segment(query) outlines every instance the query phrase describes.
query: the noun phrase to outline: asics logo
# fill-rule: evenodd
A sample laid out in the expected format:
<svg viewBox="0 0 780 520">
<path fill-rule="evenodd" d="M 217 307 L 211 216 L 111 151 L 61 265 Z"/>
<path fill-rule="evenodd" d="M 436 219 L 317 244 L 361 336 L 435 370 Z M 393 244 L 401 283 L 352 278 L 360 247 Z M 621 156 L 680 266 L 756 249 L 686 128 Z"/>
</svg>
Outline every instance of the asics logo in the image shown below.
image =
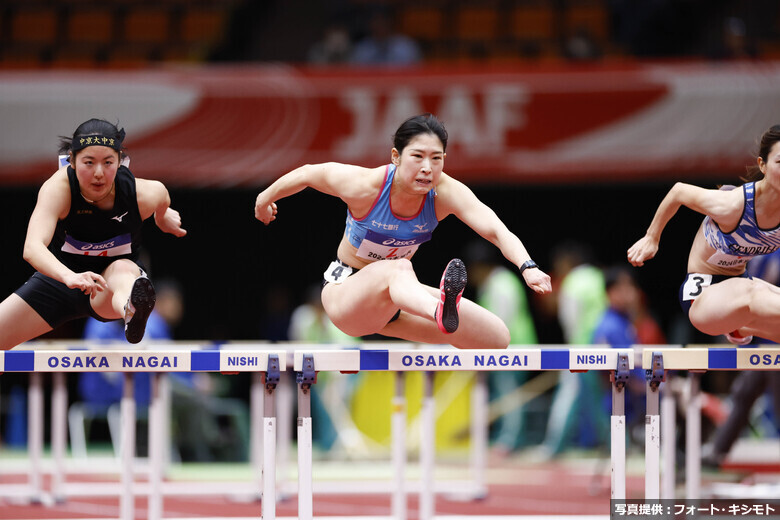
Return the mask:
<svg viewBox="0 0 780 520">
<path fill-rule="evenodd" d="M 398 240 L 391 238 L 382 242 L 383 245 L 391 245 L 400 246 L 413 245 L 417 243 L 417 239 L 407 240 Z"/>
<path fill-rule="evenodd" d="M 111 248 L 115 246 L 115 241 L 105 242 L 107 243 L 97 244 L 85 244 L 79 248 L 83 251 L 90 250 L 100 250 L 107 249 Z"/>
</svg>

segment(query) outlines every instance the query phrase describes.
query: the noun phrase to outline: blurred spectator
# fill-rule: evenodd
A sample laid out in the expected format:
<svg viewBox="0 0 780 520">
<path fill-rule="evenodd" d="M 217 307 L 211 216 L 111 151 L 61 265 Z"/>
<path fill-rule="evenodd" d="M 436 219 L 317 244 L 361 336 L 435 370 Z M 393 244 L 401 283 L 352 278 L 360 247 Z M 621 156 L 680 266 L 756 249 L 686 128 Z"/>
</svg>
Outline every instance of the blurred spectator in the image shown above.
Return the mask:
<svg viewBox="0 0 780 520">
<path fill-rule="evenodd" d="M 633 270 L 627 265 L 610 266 L 605 272 L 605 286 L 609 305 L 599 321 L 593 336 L 593 344 L 607 344 L 614 348 L 630 348 L 635 344 L 643 343 L 636 326 L 637 320 L 641 319 L 646 323 L 645 328 L 654 332 L 648 338 L 653 340 L 652 343 L 663 344 L 665 340 L 662 335 L 656 335 L 661 330 L 643 308 L 643 295 L 635 279 Z M 626 419 L 630 432 L 640 421 L 643 429 L 644 423 L 645 376 L 642 368 L 638 367 L 632 371 L 627 387 Z M 611 400 L 607 397 L 605 410 L 611 410 Z M 612 385 L 604 385 L 608 388 Z M 608 411 L 605 415 L 610 416 Z"/>
<path fill-rule="evenodd" d="M 758 50 L 750 39 L 747 33 L 747 27 L 745 21 L 741 18 L 735 16 L 726 17 L 722 22 L 721 29 L 718 34 L 717 41 L 709 53 L 711 58 L 724 60 L 731 59 L 754 59 L 758 57 Z"/>
<path fill-rule="evenodd" d="M 634 320 L 639 312 L 641 297 L 640 290 L 634 279 L 633 272 L 626 266 L 613 266 L 606 270 L 604 277 L 605 288 L 609 304 L 597 324 L 593 337 L 593 344 L 608 344 L 614 348 L 629 348 L 638 342 L 637 330 L 634 325 Z"/>
<path fill-rule="evenodd" d="M 289 338 L 289 332 L 292 309 L 291 294 L 290 288 L 285 284 L 278 282 L 274 282 L 269 285 L 263 297 L 264 303 L 259 322 L 259 329 L 260 339 L 271 341 L 287 341 Z"/>
<path fill-rule="evenodd" d="M 700 0 L 647 0 L 639 2 L 632 0 L 609 0 L 609 7 L 612 17 L 613 29 L 617 42 L 625 47 L 629 53 L 637 57 L 661 57 L 680 56 L 690 53 L 696 40 L 700 37 L 698 32 L 702 19 L 712 11 L 709 5 Z"/>
<path fill-rule="evenodd" d="M 245 414 L 240 403 L 230 400 L 214 400 L 211 396 L 213 384 L 208 373 L 174 372 L 170 374 L 171 388 L 172 437 L 182 461 L 243 460 L 245 445 L 237 437 L 245 436 L 244 432 L 232 432 L 229 436 L 226 429 L 237 425 L 218 425 L 217 415 L 233 415 L 239 418 Z M 173 339 L 173 330 L 182 318 L 184 308 L 182 294 L 178 284 L 171 280 L 161 280 L 155 283 L 156 305 L 147 322 L 144 341 Z M 121 399 L 124 379 L 121 373 L 84 372 L 79 375 L 79 394 L 87 415 L 96 416 L 106 415 L 110 407 L 116 405 Z M 86 324 L 83 337 L 87 340 L 104 341 L 124 341 L 124 320 L 104 322 L 89 318 Z M 151 381 L 149 373 L 134 373 L 135 404 L 143 411 L 149 407 L 151 390 Z"/>
<path fill-rule="evenodd" d="M 639 344 L 650 345 L 662 345 L 668 342 L 667 338 L 659 323 L 653 315 L 648 307 L 646 294 L 640 288 L 640 302 L 637 314 L 634 319 L 634 323 L 637 333 L 637 339 Z"/>
<path fill-rule="evenodd" d="M 419 46 L 412 38 L 395 32 L 392 16 L 385 9 L 378 9 L 371 15 L 368 25 L 369 33 L 355 44 L 350 61 L 357 65 L 411 65 L 421 61 L 422 55 Z"/>
<path fill-rule="evenodd" d="M 291 315 L 288 335 L 290 340 L 295 341 L 330 344 L 341 343 L 354 343 L 358 340 L 340 331 L 331 321 L 323 309 L 320 296 L 322 288 L 321 282 L 309 287 L 306 293 L 306 301 L 296 308 Z"/>
<path fill-rule="evenodd" d="M 586 345 L 591 343 L 598 321 L 608 306 L 602 270 L 591 263 L 591 252 L 585 244 L 568 240 L 556 247 L 553 253 L 553 277 L 562 279 L 558 294 L 558 313 L 565 340 L 569 345 Z M 595 439 L 586 439 L 585 443 L 606 441 L 609 434 L 609 419 L 604 417 L 599 408 L 604 391 L 597 372 L 574 373 L 567 371 L 561 371 L 551 407 L 543 449 L 550 456 L 559 456 L 574 439 L 577 425 L 583 431 L 592 433 Z"/>
<path fill-rule="evenodd" d="M 553 251 L 553 267 L 556 277 L 560 277 L 561 283 L 558 295 L 558 314 L 566 343 L 577 345 L 585 345 L 590 344 L 598 320 L 607 306 L 606 294 L 604 284 L 604 276 L 600 268 L 592 264 L 592 253 L 587 245 L 577 242 L 564 242 Z"/>
<path fill-rule="evenodd" d="M 155 283 L 156 301 L 155 308 L 149 317 L 146 328 L 145 339 L 154 340 L 168 340 L 173 338 L 172 329 L 180 322 L 183 311 L 183 304 L 180 289 L 175 282 L 162 280 Z M 118 403 L 122 396 L 122 373 L 83 372 L 79 376 L 79 393 L 83 401 L 91 405 L 107 407 L 112 404 Z M 120 341 L 124 339 L 124 325 L 123 320 L 103 322 L 88 317 L 82 337 L 87 340 L 102 341 Z M 135 373 L 135 397 L 137 405 L 147 407 L 150 400 L 150 382 L 148 373 Z M 173 377 L 187 380 L 192 380 L 193 373 L 174 373 Z"/>
<path fill-rule="evenodd" d="M 507 326 L 511 335 L 510 345 L 531 345 L 537 343 L 537 337 L 526 294 L 525 284 L 515 272 L 502 265 L 497 257 L 497 249 L 484 241 L 470 243 L 464 257 L 469 271 L 468 282 L 476 288 L 477 294 L 476 303 L 497 315 Z M 516 403 L 513 410 L 498 418 L 493 428 L 494 452 L 499 455 L 504 455 L 529 444 L 527 437 L 529 429 L 525 421 L 526 414 L 522 404 Z M 517 390 L 525 384 L 533 374 L 526 371 L 498 371 L 488 373 L 490 402 L 515 394 L 518 402 Z"/>
<path fill-rule="evenodd" d="M 321 65 L 343 64 L 349 62 L 352 51 L 352 44 L 350 35 L 346 27 L 340 23 L 332 23 L 325 28 L 323 37 L 312 46 L 308 53 L 307 60 L 310 64 Z"/>
<path fill-rule="evenodd" d="M 591 61 L 600 59 L 603 55 L 603 51 L 593 37 L 589 30 L 584 27 L 578 27 L 565 39 L 563 51 L 564 57 L 572 61 Z"/>
<path fill-rule="evenodd" d="M 352 389 L 345 385 L 351 385 L 354 378 L 332 377 L 330 372 L 320 372 L 317 383 L 312 388 L 311 394 L 313 435 L 313 442 L 324 451 L 330 450 L 339 437 L 335 421 L 342 427 L 345 416 L 344 406 Z M 357 343 L 359 340 L 344 333 L 335 326 L 325 312 L 321 302 L 320 294 L 322 289 L 321 282 L 311 286 L 307 291 L 306 301 L 294 310 L 290 319 L 289 340 L 294 341 L 316 343 L 318 348 L 324 348 L 330 343 L 335 347 Z M 289 381 L 296 380 L 293 374 Z"/>
</svg>

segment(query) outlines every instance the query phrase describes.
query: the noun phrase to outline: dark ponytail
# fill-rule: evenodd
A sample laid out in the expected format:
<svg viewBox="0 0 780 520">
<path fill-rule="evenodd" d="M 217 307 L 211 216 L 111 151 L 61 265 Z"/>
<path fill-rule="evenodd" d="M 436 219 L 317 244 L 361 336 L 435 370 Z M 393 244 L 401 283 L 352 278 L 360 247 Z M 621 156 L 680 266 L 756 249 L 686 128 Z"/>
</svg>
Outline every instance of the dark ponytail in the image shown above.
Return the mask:
<svg viewBox="0 0 780 520">
<path fill-rule="evenodd" d="M 765 164 L 768 160 L 768 155 L 774 145 L 780 141 L 780 125 L 772 125 L 762 136 L 759 145 L 759 150 L 758 157 L 762 157 L 761 158 Z M 764 176 L 757 164 L 754 164 L 746 167 L 746 175 L 742 179 L 743 181 L 748 182 L 759 180 Z"/>
</svg>

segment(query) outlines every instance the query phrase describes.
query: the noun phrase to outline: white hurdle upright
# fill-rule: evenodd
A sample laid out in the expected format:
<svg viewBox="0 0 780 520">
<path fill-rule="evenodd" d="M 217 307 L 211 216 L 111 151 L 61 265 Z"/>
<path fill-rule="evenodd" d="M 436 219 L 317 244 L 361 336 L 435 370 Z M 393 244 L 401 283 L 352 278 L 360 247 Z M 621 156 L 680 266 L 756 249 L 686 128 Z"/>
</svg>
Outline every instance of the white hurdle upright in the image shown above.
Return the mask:
<svg viewBox="0 0 780 520">
<path fill-rule="evenodd" d="M 45 499 L 45 495 L 43 492 L 43 481 L 41 467 L 42 462 L 43 442 L 44 434 L 43 430 L 44 424 L 42 420 L 35 420 L 39 417 L 43 418 L 44 410 L 44 402 L 42 380 L 42 375 L 38 373 L 30 374 L 31 382 L 28 392 L 30 413 L 28 417 L 28 435 L 30 445 L 28 449 L 31 465 L 36 470 L 30 473 L 30 486 L 32 494 L 31 497 L 33 503 L 43 503 Z"/>
<path fill-rule="evenodd" d="M 135 437 L 136 403 L 134 397 L 134 375 L 128 371 L 124 376 L 124 383 L 120 406 L 122 434 L 120 444 L 120 454 L 122 466 L 121 481 L 122 492 L 120 496 L 120 520 L 129 520 L 134 518 L 134 473 L 132 469 L 135 456 Z M 157 449 L 150 438 L 150 453 L 156 453 Z M 150 503 L 157 502 L 156 498 L 150 496 Z"/>
<path fill-rule="evenodd" d="M 699 389 L 699 375 L 709 370 L 759 370 L 780 371 L 780 348 L 773 346 L 747 347 L 709 346 L 697 345 L 684 348 L 646 348 L 643 353 L 642 366 L 647 368 L 648 391 L 647 398 L 647 424 L 657 424 L 659 419 L 658 388 L 669 370 L 689 371 L 687 388 L 689 405 L 686 415 L 686 499 L 699 499 L 701 492 L 701 411 Z M 674 456 L 664 456 L 664 497 L 659 497 L 660 479 L 659 451 L 654 448 L 658 441 L 658 429 L 653 429 L 654 437 L 646 436 L 645 464 L 646 468 L 646 500 L 673 499 L 674 487 L 668 480 L 674 478 Z M 667 421 L 668 427 L 664 427 L 664 435 L 674 436 L 674 408 L 672 403 L 666 408 L 662 420 Z M 669 439 L 663 444 L 673 450 L 673 441 Z M 655 384 L 655 391 L 650 391 L 651 382 Z"/>
<path fill-rule="evenodd" d="M 0 497 L 28 498 L 32 502 L 64 501 L 71 496 L 121 496 L 121 485 L 113 482 L 89 483 L 67 483 L 65 477 L 69 470 L 65 463 L 65 450 L 67 442 L 66 417 L 69 413 L 65 372 L 52 372 L 51 416 L 52 478 L 51 494 L 45 493 L 42 488 L 43 459 L 39 454 L 43 449 L 43 437 L 41 428 L 44 422 L 42 373 L 30 373 L 28 416 L 32 428 L 28 440 L 28 482 L 23 485 L 0 485 Z M 239 496 L 261 496 L 262 482 L 262 448 L 264 372 L 253 372 L 252 377 L 250 399 L 251 464 L 255 478 L 254 483 L 221 483 L 217 487 L 213 482 L 207 486 L 169 482 L 163 482 L 163 495 L 186 495 L 198 492 L 197 487 L 206 487 L 207 491 Z M 156 470 L 166 472 L 171 459 L 169 450 L 171 397 L 169 373 L 157 373 L 158 394 L 160 403 L 158 407 L 150 407 L 149 412 L 155 411 L 163 419 L 149 423 L 150 439 L 157 439 L 162 446 L 162 456 L 150 458 L 149 462 L 136 460 L 133 468 L 136 473 L 150 474 Z M 282 347 L 265 342 L 245 341 L 215 344 L 210 342 L 152 340 L 136 346 L 137 350 L 160 351 L 176 351 L 211 350 L 242 352 L 260 350 L 270 350 L 278 353 Z M 127 349 L 127 342 L 112 341 L 56 340 L 27 342 L 13 350 L 85 351 L 122 350 Z M 75 472 L 122 473 L 121 454 L 117 448 L 115 461 L 104 461 L 98 465 L 78 462 Z M 72 452 L 86 455 L 82 437 L 76 435 L 71 441 Z M 292 414 L 292 406 L 285 401 L 281 407 L 274 407 L 277 412 Z M 275 399 L 291 393 L 282 386 L 277 387 L 273 394 Z M 118 416 L 116 436 L 121 438 L 121 410 Z M 292 353 L 288 351 L 286 364 L 292 367 Z M 284 470 L 277 459 L 277 472 Z M 257 362 L 253 358 L 245 363 Z M 286 436 L 283 441 L 290 442 Z"/>
<path fill-rule="evenodd" d="M 91 496 L 106 494 L 120 494 L 119 490 L 112 493 L 111 489 L 118 489 L 115 484 L 106 482 L 99 484 L 82 484 L 66 483 L 66 473 L 65 456 L 67 441 L 68 396 L 65 371 L 52 372 L 51 407 L 51 459 L 52 465 L 51 476 L 52 482 L 50 495 L 44 492 L 42 487 L 43 461 L 41 455 L 43 451 L 43 427 L 45 423 L 43 401 L 43 374 L 39 372 L 29 372 L 29 389 L 28 418 L 30 426 L 28 441 L 29 464 L 27 489 L 22 492 L 9 492 L 7 484 L 0 486 L 0 496 L 29 497 L 30 502 L 65 501 L 67 497 L 80 494 Z M 126 342 L 103 341 L 99 342 L 75 340 L 56 340 L 54 341 L 32 341 L 16 347 L 13 351 L 65 351 L 124 350 L 127 346 Z M 191 342 L 183 343 L 168 342 L 144 343 L 138 350 L 146 348 L 168 350 L 172 348 L 187 350 L 202 348 Z M 102 471 L 94 465 L 82 465 L 81 471 Z M 113 470 L 121 472 L 121 454 L 116 450 L 117 464 Z M 71 438 L 71 447 L 74 454 L 77 450 L 75 444 L 78 439 Z M 161 385 L 166 388 L 166 374 L 162 373 Z M 79 451 L 83 453 L 86 448 L 79 443 Z M 160 436 L 168 437 L 166 431 L 159 432 Z M 164 409 L 169 411 L 169 404 L 164 404 Z M 163 397 L 168 397 L 167 392 L 162 390 Z M 78 367 L 74 367 L 73 372 L 79 372 Z M 165 461 L 169 460 L 166 449 Z M 115 434 L 121 437 L 121 431 Z"/>
<path fill-rule="evenodd" d="M 406 451 L 404 442 L 392 442 L 392 462 L 394 477 L 394 491 L 392 497 L 392 517 L 398 519 L 405 519 L 407 509 L 404 473 L 406 461 Z M 406 403 L 404 393 L 405 387 L 404 374 L 397 371 L 394 375 L 394 394 L 392 402 L 391 435 L 394 440 L 406 438 Z"/>
<path fill-rule="evenodd" d="M 389 350 L 385 349 L 341 350 L 295 350 L 293 364 L 299 388 L 298 447 L 299 481 L 298 520 L 311 520 L 313 516 L 310 391 L 311 385 L 316 384 L 316 374 L 321 371 L 356 372 L 363 371 L 426 372 L 425 381 L 431 380 L 435 371 L 476 371 L 521 370 L 526 371 L 559 370 L 581 371 L 594 370 L 610 371 L 613 375 L 612 464 L 612 499 L 625 499 L 625 419 L 624 412 L 625 384 L 634 365 L 634 358 L 632 349 L 590 348 L 577 349 L 561 348 L 523 348 L 508 350 L 460 350 L 443 346 L 429 349 Z M 434 454 L 434 415 L 432 411 L 432 384 L 426 381 L 423 399 L 431 409 L 424 405 L 422 410 L 420 455 L 421 473 L 420 520 L 431 520 L 435 513 L 433 476 Z M 396 487 L 393 502 L 393 513 L 397 520 L 405 519 L 406 510 L 401 511 L 401 504 L 405 504 L 405 476 L 396 474 L 394 480 Z M 395 472 L 403 469 L 403 463 L 394 463 Z M 400 458 L 401 454 L 394 454 L 394 460 Z"/>
<path fill-rule="evenodd" d="M 192 350 L 180 349 L 158 350 L 54 350 L 47 348 L 36 350 L 34 344 L 26 344 L 8 351 L 0 351 L 0 372 L 29 372 L 33 379 L 40 378 L 43 372 L 61 373 L 66 372 L 123 372 L 125 379 L 121 408 L 123 434 L 121 454 L 122 464 L 120 507 L 120 520 L 133 520 L 135 496 L 134 473 L 135 403 L 133 393 L 133 372 L 153 372 L 152 401 L 150 405 L 150 432 L 157 432 L 162 427 L 159 376 L 167 372 L 261 372 L 265 375 L 264 414 L 264 445 L 262 518 L 272 520 L 276 518 L 275 469 L 275 449 L 276 437 L 273 399 L 280 372 L 286 368 L 286 352 L 282 350 Z M 149 520 L 160 520 L 163 514 L 162 499 L 162 475 L 165 449 L 163 436 L 153 433 L 149 439 L 152 458 L 149 493 Z M 43 416 L 42 405 L 39 410 L 31 411 L 30 424 L 36 426 L 30 448 L 32 468 L 30 485 L 38 492 L 32 495 L 32 501 L 42 500 L 40 462 Z M 42 392 L 39 380 L 36 386 L 36 392 Z M 35 402 L 43 400 L 34 394 Z"/>
<path fill-rule="evenodd" d="M 645 489 L 645 498 L 654 500 L 660 498 L 660 402 L 659 396 L 660 392 L 660 384 L 665 380 L 666 374 L 663 368 L 663 355 L 655 351 L 650 352 L 646 350 L 643 354 L 643 365 L 646 375 L 646 411 L 645 434 L 645 456 L 646 466 Z"/>
</svg>

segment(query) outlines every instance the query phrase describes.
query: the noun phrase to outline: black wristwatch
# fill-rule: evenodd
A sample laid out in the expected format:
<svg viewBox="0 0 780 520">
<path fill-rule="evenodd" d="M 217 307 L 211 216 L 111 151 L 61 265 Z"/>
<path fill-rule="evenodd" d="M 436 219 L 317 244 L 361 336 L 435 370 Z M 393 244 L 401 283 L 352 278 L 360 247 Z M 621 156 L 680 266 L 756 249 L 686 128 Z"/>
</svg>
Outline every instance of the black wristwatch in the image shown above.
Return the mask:
<svg viewBox="0 0 780 520">
<path fill-rule="evenodd" d="M 520 274 L 522 275 L 525 270 L 531 268 L 538 268 L 538 266 L 534 261 L 529 259 L 525 262 L 524 262 L 520 268 Z"/>
</svg>

